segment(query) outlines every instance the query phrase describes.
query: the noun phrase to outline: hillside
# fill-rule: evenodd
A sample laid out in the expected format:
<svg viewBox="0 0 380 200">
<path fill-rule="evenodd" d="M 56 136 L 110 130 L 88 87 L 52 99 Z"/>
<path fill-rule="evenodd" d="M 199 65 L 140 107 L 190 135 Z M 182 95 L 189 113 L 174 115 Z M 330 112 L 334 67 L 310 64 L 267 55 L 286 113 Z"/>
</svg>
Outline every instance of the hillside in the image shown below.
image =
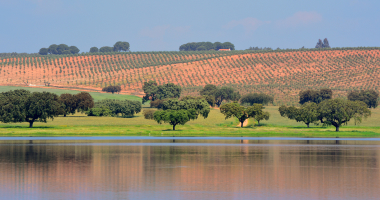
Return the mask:
<svg viewBox="0 0 380 200">
<path fill-rule="evenodd" d="M 169 82 L 180 84 L 184 89 L 184 94 L 196 95 L 201 87 L 208 83 L 231 86 L 238 89 L 241 93 L 254 92 L 263 92 L 274 95 L 276 104 L 291 104 L 297 102 L 298 92 L 305 89 L 331 88 L 337 96 L 344 96 L 348 90 L 359 89 L 380 89 L 380 48 L 359 48 L 352 49 L 268 51 L 269 52 L 249 51 L 242 51 L 220 52 L 215 51 L 201 52 L 150 52 L 119 53 L 92 55 L 58 56 L 39 56 L 0 58 L 0 85 L 24 86 L 28 85 L 39 86 L 49 82 L 50 86 L 74 89 L 100 90 L 106 85 L 120 84 L 124 92 L 136 95 L 142 95 L 142 86 L 145 81 L 154 80 L 161 84 Z"/>
</svg>

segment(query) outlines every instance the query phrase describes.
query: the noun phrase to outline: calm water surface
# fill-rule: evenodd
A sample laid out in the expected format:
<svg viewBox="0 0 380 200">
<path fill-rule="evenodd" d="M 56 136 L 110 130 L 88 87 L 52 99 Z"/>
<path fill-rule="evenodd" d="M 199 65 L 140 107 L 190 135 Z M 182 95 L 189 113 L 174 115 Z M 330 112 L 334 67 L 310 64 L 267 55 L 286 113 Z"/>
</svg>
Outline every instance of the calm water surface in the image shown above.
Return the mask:
<svg viewBox="0 0 380 200">
<path fill-rule="evenodd" d="M 313 139 L 309 140 L 289 138 L 285 139 L 255 138 L 168 138 L 134 137 L 52 138 L 31 138 L 0 138 L 0 199 L 380 199 L 380 139 Z"/>
</svg>

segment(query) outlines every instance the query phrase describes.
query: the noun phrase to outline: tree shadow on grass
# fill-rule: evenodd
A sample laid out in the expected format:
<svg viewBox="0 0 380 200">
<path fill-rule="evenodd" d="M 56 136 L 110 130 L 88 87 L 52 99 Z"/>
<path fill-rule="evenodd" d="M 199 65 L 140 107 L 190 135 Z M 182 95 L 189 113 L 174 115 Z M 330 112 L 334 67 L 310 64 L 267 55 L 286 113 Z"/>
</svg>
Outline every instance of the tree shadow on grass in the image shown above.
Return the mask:
<svg viewBox="0 0 380 200">
<path fill-rule="evenodd" d="M 299 129 L 325 129 L 328 127 L 309 127 L 309 128 L 306 126 L 304 127 L 289 127 L 287 128 Z"/>
<path fill-rule="evenodd" d="M 176 130 L 178 129 L 174 130 L 170 129 L 166 129 L 161 131 L 170 132 L 181 132 L 184 130 Z"/>
<path fill-rule="evenodd" d="M 31 128 L 28 126 L 1 126 L 0 129 L 6 129 L 15 128 L 30 129 L 38 129 L 36 128 L 41 129 L 51 129 L 56 127 L 42 126 L 34 126 Z"/>
</svg>

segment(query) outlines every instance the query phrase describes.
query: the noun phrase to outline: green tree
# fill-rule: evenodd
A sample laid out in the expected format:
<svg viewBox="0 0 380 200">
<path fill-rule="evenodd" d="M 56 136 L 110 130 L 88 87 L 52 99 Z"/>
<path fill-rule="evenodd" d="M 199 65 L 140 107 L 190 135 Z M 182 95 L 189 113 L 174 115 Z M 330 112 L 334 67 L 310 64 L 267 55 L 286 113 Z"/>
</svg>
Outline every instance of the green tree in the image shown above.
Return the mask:
<svg viewBox="0 0 380 200">
<path fill-rule="evenodd" d="M 212 84 L 208 84 L 200 91 L 200 95 L 204 95 L 215 96 L 215 95 L 218 90 L 217 86 L 216 86 Z"/>
<path fill-rule="evenodd" d="M 302 104 L 303 104 L 307 102 L 314 102 L 318 104 L 324 100 L 331 99 L 333 94 L 331 89 L 322 89 L 318 91 L 316 90 L 312 90 L 300 91 L 299 96 L 300 96 L 300 100 L 299 103 Z"/>
<path fill-rule="evenodd" d="M 78 54 L 80 50 L 75 46 L 71 46 L 70 45 L 69 50 L 71 53 L 72 54 Z"/>
<path fill-rule="evenodd" d="M 222 44 L 224 50 L 225 49 L 235 50 L 235 46 L 231 43 L 230 42 L 226 42 Z"/>
<path fill-rule="evenodd" d="M 58 54 L 57 47 L 58 49 L 58 45 L 54 44 L 53 44 L 49 46 L 48 51 L 49 54 Z"/>
<path fill-rule="evenodd" d="M 279 108 L 280 115 L 284 117 L 289 117 L 287 118 L 295 120 L 298 122 L 304 122 L 307 126 L 309 128 L 310 123 L 317 123 L 319 114 L 318 110 L 318 106 L 316 103 L 312 102 L 307 102 L 304 104 L 299 108 L 297 108 L 293 106 L 290 107 L 282 106 Z"/>
<path fill-rule="evenodd" d="M 263 106 L 260 104 L 253 104 L 253 106 L 246 107 L 242 106 L 238 103 L 236 102 L 231 103 L 225 104 L 220 107 L 220 112 L 225 115 L 226 120 L 227 119 L 232 117 L 236 117 L 239 121 L 241 123 L 241 127 L 243 127 L 243 124 L 245 120 L 251 117 L 255 118 L 258 115 L 262 115 Z"/>
<path fill-rule="evenodd" d="M 274 98 L 272 96 L 262 93 L 251 93 L 244 95 L 240 100 L 240 102 L 243 104 L 248 104 L 253 105 L 254 103 L 266 105 L 269 103 L 273 103 Z"/>
<path fill-rule="evenodd" d="M 111 92 L 113 95 L 116 91 L 117 93 L 121 91 L 121 86 L 109 86 L 105 87 L 101 90 L 107 92 Z"/>
<path fill-rule="evenodd" d="M 362 120 L 362 118 L 366 118 L 371 115 L 371 111 L 367 107 L 365 103 L 361 101 L 353 101 L 341 99 L 331 99 L 323 101 L 318 104 L 318 111 L 319 115 L 318 117 L 321 122 L 326 125 L 332 125 L 336 127 L 336 131 L 339 131 L 339 127 L 349 122 L 353 117 L 355 121 L 360 123 Z"/>
<path fill-rule="evenodd" d="M 183 125 L 187 123 L 188 121 L 196 119 L 197 115 L 198 116 L 195 109 L 191 109 L 187 110 L 159 110 L 155 112 L 154 113 L 154 120 L 158 122 L 160 124 L 163 122 L 168 123 L 173 126 L 173 130 L 175 130 L 176 125 Z"/>
<path fill-rule="evenodd" d="M 89 110 L 89 109 L 94 107 L 94 101 L 91 95 L 87 92 L 82 92 L 74 95 L 77 100 L 77 110 L 81 112 L 84 112 Z"/>
<path fill-rule="evenodd" d="M 143 88 L 142 88 L 145 94 L 145 95 L 142 100 L 142 102 L 143 104 L 148 101 L 155 101 L 157 99 L 157 95 L 158 85 L 155 81 L 147 81 L 149 82 L 144 82 Z"/>
<path fill-rule="evenodd" d="M 233 88 L 225 86 L 222 87 L 216 91 L 215 95 L 216 105 L 218 105 L 219 108 L 223 101 L 236 101 L 240 99 L 240 95 L 239 92 L 235 92 L 235 90 Z"/>
<path fill-rule="evenodd" d="M 78 105 L 77 106 L 78 101 L 75 95 L 70 94 L 66 93 L 65 94 L 61 94 L 59 98 L 59 102 L 61 103 L 62 107 L 62 114 L 63 114 L 65 118 L 67 114 L 75 114 L 76 110 Z"/>
<path fill-rule="evenodd" d="M 100 52 L 104 53 L 109 52 L 113 52 L 113 47 L 105 46 L 104 46 L 100 48 L 99 51 Z"/>
<path fill-rule="evenodd" d="M 363 90 L 359 91 L 352 91 L 348 93 L 347 98 L 352 101 L 362 101 L 366 104 L 368 108 L 375 108 L 378 106 L 379 98 L 379 92 L 378 92 L 374 90 Z"/>
<path fill-rule="evenodd" d="M 71 54 L 70 50 L 68 45 L 64 44 L 60 44 L 60 46 L 59 44 L 57 48 L 56 51 L 57 49 L 57 54 Z M 65 51 L 69 51 L 70 53 L 65 52 Z"/>
<path fill-rule="evenodd" d="M 90 53 L 95 53 L 99 52 L 99 49 L 96 47 L 91 47 L 90 49 Z"/>
<path fill-rule="evenodd" d="M 47 55 L 49 51 L 48 50 L 47 48 L 41 48 L 39 52 L 40 55 Z"/>
<path fill-rule="evenodd" d="M 106 108 L 110 110 L 112 116 L 118 116 L 120 113 L 122 117 L 129 117 L 133 116 L 138 113 L 141 112 L 142 107 L 141 102 L 137 101 L 125 100 L 105 99 L 95 103 L 95 108 Z"/>
<path fill-rule="evenodd" d="M 114 46 L 113 51 L 118 51 L 116 52 L 125 51 L 129 51 L 130 44 L 127 42 L 123 42 L 119 41 L 115 43 Z"/>
<path fill-rule="evenodd" d="M 0 113 L 0 120 L 5 123 L 14 122 L 29 122 L 29 128 L 33 127 L 33 122 L 37 121 L 46 123 L 48 118 L 54 119 L 55 116 L 58 116 L 61 106 L 57 95 L 52 93 L 46 92 L 37 92 L 31 93 L 25 90 L 17 90 L 13 91 L 5 92 L 0 94 L 0 104 L 1 108 Z"/>
<path fill-rule="evenodd" d="M 90 109 L 85 113 L 89 116 L 110 116 L 112 115 L 111 110 L 107 107 L 95 107 Z"/>
<path fill-rule="evenodd" d="M 270 117 L 270 113 L 268 112 L 261 112 L 261 114 L 256 115 L 255 118 L 258 122 L 259 126 L 260 125 L 260 121 L 263 120 L 269 120 Z"/>
<path fill-rule="evenodd" d="M 194 109 L 198 115 L 196 116 L 201 115 L 205 118 L 207 118 L 210 111 L 211 110 L 206 100 L 201 97 L 200 98 L 196 98 L 188 96 L 180 100 L 176 99 L 170 99 L 166 100 L 163 104 L 163 110 L 187 110 Z"/>
<path fill-rule="evenodd" d="M 60 54 L 67 55 L 72 54 L 70 50 L 65 50 Z"/>
<path fill-rule="evenodd" d="M 164 85 L 159 85 L 154 81 L 150 81 L 148 82 L 144 82 L 143 89 L 145 95 L 142 100 L 142 104 L 150 100 L 153 101 L 157 99 L 178 98 L 179 98 L 181 93 L 182 89 L 179 85 L 176 85 L 172 83 L 162 84 Z"/>
</svg>

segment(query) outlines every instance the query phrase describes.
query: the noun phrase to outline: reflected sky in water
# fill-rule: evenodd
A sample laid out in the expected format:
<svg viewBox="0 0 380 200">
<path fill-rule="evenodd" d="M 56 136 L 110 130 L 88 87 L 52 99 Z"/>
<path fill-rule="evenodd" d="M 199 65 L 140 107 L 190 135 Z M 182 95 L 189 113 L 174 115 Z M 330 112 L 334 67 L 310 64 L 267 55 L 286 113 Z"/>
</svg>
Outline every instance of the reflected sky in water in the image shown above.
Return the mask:
<svg viewBox="0 0 380 200">
<path fill-rule="evenodd" d="M 145 138 L 135 137 L 126 139 L 111 137 L 104 139 L 86 140 L 86 138 L 44 138 L 0 140 L 0 199 L 166 199 L 377 199 L 380 195 L 380 177 L 379 172 L 380 140 L 284 140 L 248 138 Z"/>
</svg>

